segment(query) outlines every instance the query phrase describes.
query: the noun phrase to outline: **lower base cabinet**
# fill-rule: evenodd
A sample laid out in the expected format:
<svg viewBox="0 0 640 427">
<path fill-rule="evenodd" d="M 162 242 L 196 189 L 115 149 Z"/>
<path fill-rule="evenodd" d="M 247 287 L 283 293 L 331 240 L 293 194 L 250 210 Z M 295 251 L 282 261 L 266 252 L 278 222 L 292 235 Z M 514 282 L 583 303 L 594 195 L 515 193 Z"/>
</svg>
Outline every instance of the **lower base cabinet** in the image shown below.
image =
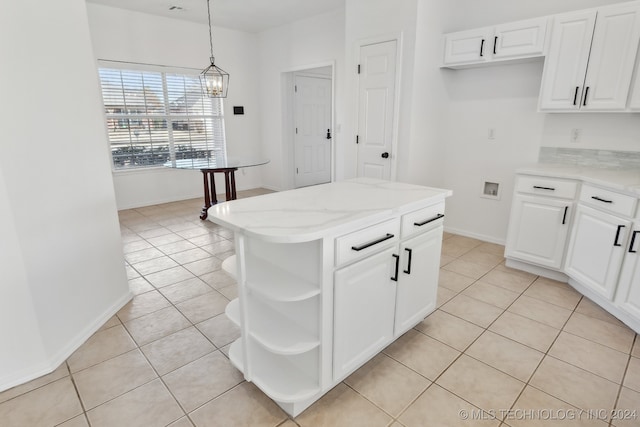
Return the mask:
<svg viewBox="0 0 640 427">
<path fill-rule="evenodd" d="M 632 231 L 630 241 L 626 248 L 622 271 L 621 271 L 616 298 L 616 304 L 634 318 L 640 319 L 640 226 L 640 222 L 636 222 Z"/>
</svg>

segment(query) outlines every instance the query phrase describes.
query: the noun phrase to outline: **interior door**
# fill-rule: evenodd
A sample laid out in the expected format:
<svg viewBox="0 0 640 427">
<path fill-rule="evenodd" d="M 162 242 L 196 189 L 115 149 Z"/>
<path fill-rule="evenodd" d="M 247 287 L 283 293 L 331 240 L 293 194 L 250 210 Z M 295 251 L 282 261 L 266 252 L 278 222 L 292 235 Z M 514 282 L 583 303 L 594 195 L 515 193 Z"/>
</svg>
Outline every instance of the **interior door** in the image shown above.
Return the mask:
<svg viewBox="0 0 640 427">
<path fill-rule="evenodd" d="M 295 75 L 295 108 L 294 117 L 296 130 L 294 142 L 295 160 L 295 187 L 301 187 L 330 182 L 331 174 L 331 80 L 326 78 Z"/>
<path fill-rule="evenodd" d="M 358 144 L 357 165 L 357 175 L 367 177 L 391 180 L 391 171 L 393 152 L 395 87 L 396 77 L 396 56 L 397 42 L 393 40 L 384 42 L 362 46 L 360 50 L 359 73 L 358 128 L 357 140 Z"/>
</svg>

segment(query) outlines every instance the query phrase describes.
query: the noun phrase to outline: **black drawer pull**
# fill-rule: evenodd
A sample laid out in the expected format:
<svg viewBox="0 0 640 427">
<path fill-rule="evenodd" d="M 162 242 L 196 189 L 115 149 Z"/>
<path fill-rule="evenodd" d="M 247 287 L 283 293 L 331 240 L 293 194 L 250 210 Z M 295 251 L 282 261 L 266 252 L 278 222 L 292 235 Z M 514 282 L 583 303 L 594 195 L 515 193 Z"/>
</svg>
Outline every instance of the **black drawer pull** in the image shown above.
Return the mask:
<svg viewBox="0 0 640 427">
<path fill-rule="evenodd" d="M 555 191 L 555 188 L 550 187 L 536 186 L 534 184 L 533 188 L 536 189 L 544 190 Z"/>
<path fill-rule="evenodd" d="M 398 281 L 399 265 L 399 255 L 393 254 L 392 255 L 395 259 L 395 270 L 393 278 L 392 276 L 391 279 L 393 281 Z"/>
<path fill-rule="evenodd" d="M 637 234 L 640 233 L 640 231 L 638 230 L 637 230 L 633 232 L 629 248 L 628 252 L 631 253 L 637 253 L 637 251 L 635 250 L 633 250 L 634 245 Z"/>
<path fill-rule="evenodd" d="M 404 250 L 408 252 L 408 262 L 407 269 L 405 270 L 403 270 L 403 272 L 409 275 L 411 274 L 412 254 L 412 249 L 408 248 L 404 248 L 406 249 Z"/>
<path fill-rule="evenodd" d="M 592 196 L 591 198 L 598 201 L 605 203 L 613 203 L 613 201 L 609 200 L 603 199 L 597 196 Z"/>
<path fill-rule="evenodd" d="M 568 208 L 568 207 L 567 205 L 564 209 L 563 219 L 562 221 L 562 225 L 565 225 L 566 223 L 566 219 Z"/>
<path fill-rule="evenodd" d="M 356 251 L 360 251 L 390 239 L 394 237 L 394 235 L 392 234 L 387 233 L 386 236 L 377 239 L 361 245 L 359 246 L 352 246 L 352 250 Z"/>
<path fill-rule="evenodd" d="M 435 217 L 431 218 L 419 223 L 417 222 L 414 223 L 414 226 L 418 226 L 419 227 L 427 224 L 442 218 L 444 217 L 444 214 L 437 214 Z"/>
<path fill-rule="evenodd" d="M 622 228 L 626 228 L 625 227 L 624 225 L 618 225 L 616 234 L 614 244 L 614 246 L 618 247 L 622 245 L 618 243 L 618 242 Z"/>
</svg>

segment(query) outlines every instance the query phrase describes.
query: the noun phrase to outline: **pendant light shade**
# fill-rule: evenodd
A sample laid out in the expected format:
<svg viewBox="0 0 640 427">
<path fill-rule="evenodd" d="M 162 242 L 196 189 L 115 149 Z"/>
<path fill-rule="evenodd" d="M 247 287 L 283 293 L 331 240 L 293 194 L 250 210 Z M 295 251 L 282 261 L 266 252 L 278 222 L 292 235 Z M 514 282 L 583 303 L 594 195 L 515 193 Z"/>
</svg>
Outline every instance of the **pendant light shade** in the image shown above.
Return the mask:
<svg viewBox="0 0 640 427">
<path fill-rule="evenodd" d="M 200 80 L 203 93 L 210 98 L 226 98 L 229 81 L 229 74 L 215 65 L 215 59 L 213 53 L 212 28 L 211 21 L 210 0 L 207 0 L 207 5 L 209 29 L 210 53 L 210 65 L 200 73 Z"/>
</svg>

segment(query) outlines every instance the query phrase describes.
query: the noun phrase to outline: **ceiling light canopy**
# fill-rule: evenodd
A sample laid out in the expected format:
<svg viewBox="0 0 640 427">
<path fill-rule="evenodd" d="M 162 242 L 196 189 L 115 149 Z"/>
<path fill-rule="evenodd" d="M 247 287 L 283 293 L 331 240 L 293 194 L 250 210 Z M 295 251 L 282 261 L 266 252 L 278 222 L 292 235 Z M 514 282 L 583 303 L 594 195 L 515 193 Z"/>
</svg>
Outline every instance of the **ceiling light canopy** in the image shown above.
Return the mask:
<svg viewBox="0 0 640 427">
<path fill-rule="evenodd" d="M 201 72 L 200 79 L 203 92 L 210 98 L 226 98 L 229 81 L 229 74 L 215 65 L 215 59 L 213 53 L 212 28 L 211 21 L 210 0 L 207 0 L 207 5 L 209 29 L 210 53 L 210 65 Z"/>
</svg>

